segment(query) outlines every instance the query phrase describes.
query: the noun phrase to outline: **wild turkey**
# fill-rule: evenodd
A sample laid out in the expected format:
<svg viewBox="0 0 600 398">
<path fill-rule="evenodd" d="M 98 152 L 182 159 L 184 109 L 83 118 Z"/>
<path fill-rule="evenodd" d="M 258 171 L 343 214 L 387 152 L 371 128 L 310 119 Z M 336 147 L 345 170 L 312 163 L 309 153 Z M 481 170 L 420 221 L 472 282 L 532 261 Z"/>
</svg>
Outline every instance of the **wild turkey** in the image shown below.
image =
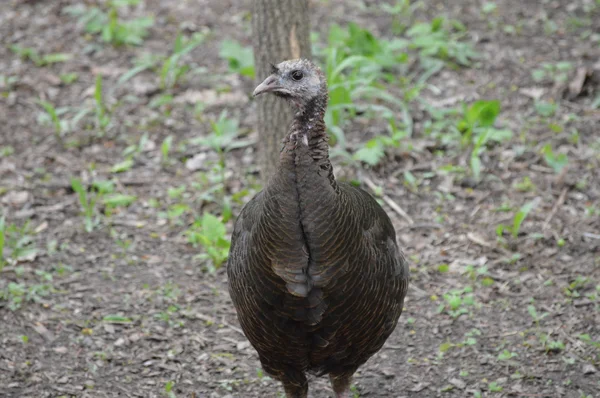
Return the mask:
<svg viewBox="0 0 600 398">
<path fill-rule="evenodd" d="M 229 290 L 243 330 L 258 354 L 264 370 L 283 383 L 287 397 L 306 397 L 308 389 L 306 373 L 328 374 L 336 397 L 349 397 L 352 376 L 359 366 L 379 350 L 394 329 L 401 314 L 409 280 L 408 265 L 396 242 L 395 232 L 387 214 L 371 196 L 360 188 L 336 181 L 328 154 L 328 141 L 324 120 L 328 97 L 325 76 L 319 68 L 308 60 L 289 60 L 272 67 L 272 74 L 256 87 L 253 96 L 269 92 L 286 99 L 295 107 L 296 114 L 280 154 L 279 167 L 265 188 L 244 206 L 235 224 L 228 263 Z"/>
</svg>

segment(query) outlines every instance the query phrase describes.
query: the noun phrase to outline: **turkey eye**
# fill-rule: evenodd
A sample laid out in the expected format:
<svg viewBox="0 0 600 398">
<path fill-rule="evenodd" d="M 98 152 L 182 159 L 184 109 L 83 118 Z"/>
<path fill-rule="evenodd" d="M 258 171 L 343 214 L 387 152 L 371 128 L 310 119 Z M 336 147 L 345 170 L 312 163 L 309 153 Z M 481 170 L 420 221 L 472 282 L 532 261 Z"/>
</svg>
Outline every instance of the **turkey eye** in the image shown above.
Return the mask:
<svg viewBox="0 0 600 398">
<path fill-rule="evenodd" d="M 296 81 L 298 81 L 302 79 L 303 77 L 303 73 L 301 71 L 297 70 L 291 73 L 291 77 Z"/>
</svg>

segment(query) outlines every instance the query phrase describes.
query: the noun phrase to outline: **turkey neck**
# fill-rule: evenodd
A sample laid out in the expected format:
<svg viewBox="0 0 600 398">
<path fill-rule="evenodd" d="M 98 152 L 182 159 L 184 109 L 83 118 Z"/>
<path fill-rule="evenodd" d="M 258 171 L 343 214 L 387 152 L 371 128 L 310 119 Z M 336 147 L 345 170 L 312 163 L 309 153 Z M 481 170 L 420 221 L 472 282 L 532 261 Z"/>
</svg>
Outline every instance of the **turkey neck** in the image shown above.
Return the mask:
<svg viewBox="0 0 600 398">
<path fill-rule="evenodd" d="M 303 105 L 299 106 L 288 134 L 284 141 L 285 145 L 280 156 L 280 162 L 282 166 L 291 166 L 297 174 L 296 182 L 299 188 L 304 185 L 302 175 L 308 179 L 304 182 L 311 181 L 315 184 L 319 180 L 325 179 L 331 187 L 335 187 L 335 180 L 332 167 L 329 158 L 329 148 L 324 119 L 328 99 L 325 89 L 322 93 Z"/>
</svg>

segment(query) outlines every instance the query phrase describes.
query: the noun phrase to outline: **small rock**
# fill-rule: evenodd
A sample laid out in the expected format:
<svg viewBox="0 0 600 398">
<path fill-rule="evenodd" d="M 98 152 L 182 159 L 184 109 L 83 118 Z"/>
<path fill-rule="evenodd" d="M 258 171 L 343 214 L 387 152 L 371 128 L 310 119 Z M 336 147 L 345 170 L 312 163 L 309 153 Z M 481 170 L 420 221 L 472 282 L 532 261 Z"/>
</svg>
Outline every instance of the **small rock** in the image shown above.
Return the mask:
<svg viewBox="0 0 600 398">
<path fill-rule="evenodd" d="M 114 345 L 118 347 L 121 346 L 126 345 L 127 343 L 126 338 L 125 340 L 122 336 L 115 341 Z"/>
<path fill-rule="evenodd" d="M 68 351 L 67 347 L 61 346 L 59 347 L 55 347 L 54 350 L 56 353 L 63 354 L 67 353 Z"/>
<path fill-rule="evenodd" d="M 241 351 L 250 346 L 250 343 L 247 341 L 241 341 L 237 343 L 237 350 Z"/>
<path fill-rule="evenodd" d="M 9 191 L 2 199 L 2 203 L 15 206 L 19 206 L 25 203 L 29 200 L 30 196 L 29 191 Z"/>
<path fill-rule="evenodd" d="M 453 378 L 448 381 L 451 383 L 451 384 L 460 389 L 463 390 L 466 388 L 466 384 L 463 380 L 455 378 Z"/>
<path fill-rule="evenodd" d="M 68 376 L 64 376 L 60 378 L 55 382 L 59 384 L 64 384 L 68 383 L 69 379 L 69 377 Z"/>
<path fill-rule="evenodd" d="M 188 170 L 193 171 L 195 171 L 201 169 L 204 164 L 207 157 L 207 153 L 203 152 L 200 152 L 191 158 L 186 161 L 185 166 Z"/>
<path fill-rule="evenodd" d="M 585 364 L 583 367 L 583 373 L 584 375 L 593 374 L 597 372 L 596 368 L 591 364 Z"/>
<path fill-rule="evenodd" d="M 111 334 L 115 333 L 115 329 L 113 325 L 105 323 L 103 326 L 106 332 L 110 334 Z"/>
</svg>

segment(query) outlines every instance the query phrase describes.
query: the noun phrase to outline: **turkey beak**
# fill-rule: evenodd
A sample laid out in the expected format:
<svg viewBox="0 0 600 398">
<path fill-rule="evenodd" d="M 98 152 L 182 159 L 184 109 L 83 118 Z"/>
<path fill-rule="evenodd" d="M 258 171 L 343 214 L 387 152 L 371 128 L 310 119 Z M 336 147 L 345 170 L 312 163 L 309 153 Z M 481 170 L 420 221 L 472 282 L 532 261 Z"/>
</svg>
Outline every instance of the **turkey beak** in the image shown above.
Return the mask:
<svg viewBox="0 0 600 398">
<path fill-rule="evenodd" d="M 263 93 L 269 92 L 278 91 L 283 88 L 277 84 L 279 79 L 277 75 L 271 75 L 266 78 L 263 82 L 256 87 L 253 93 L 254 98 L 255 97 Z"/>
</svg>

